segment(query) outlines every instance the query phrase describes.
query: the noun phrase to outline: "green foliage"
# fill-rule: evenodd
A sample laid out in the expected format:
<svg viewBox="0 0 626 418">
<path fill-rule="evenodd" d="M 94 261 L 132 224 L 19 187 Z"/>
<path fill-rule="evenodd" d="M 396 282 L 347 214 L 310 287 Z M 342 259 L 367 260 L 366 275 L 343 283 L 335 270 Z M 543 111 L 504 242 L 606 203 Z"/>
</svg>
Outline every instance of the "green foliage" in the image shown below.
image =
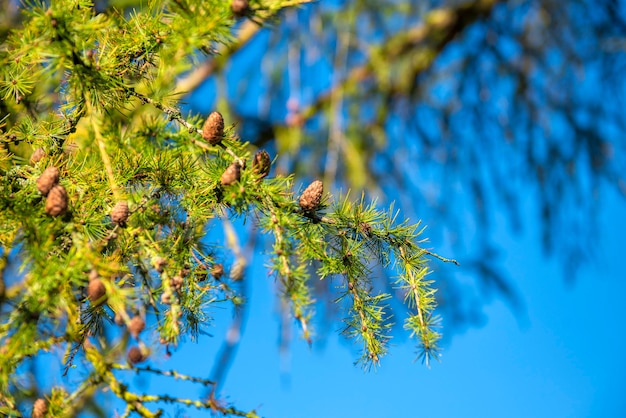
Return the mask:
<svg viewBox="0 0 626 418">
<path fill-rule="evenodd" d="M 438 354 L 434 291 L 430 285 L 426 257 L 434 255 L 421 247 L 419 226 L 397 221 L 397 211 L 381 212 L 374 203 L 325 196 L 317 210 L 302 210 L 295 196 L 293 176 L 265 178 L 251 165 L 253 149 L 228 126 L 220 144 L 211 146 L 201 140 L 201 117 L 181 114 L 174 91 L 176 79 L 205 54 L 212 54 L 218 43 L 229 44 L 233 19 L 229 5 L 221 1 L 150 1 L 143 10 L 129 12 L 112 7 L 96 14 L 90 1 L 31 2 L 25 6 L 23 26 L 10 33 L 0 48 L 0 88 L 2 119 L 0 169 L 0 413 L 17 417 L 28 401 L 43 396 L 49 416 L 73 416 L 81 410 L 101 411 L 92 398 L 105 389 L 126 403 L 125 415 L 159 416 L 163 411 L 146 406 L 155 402 L 193 406 L 224 415 L 257 416 L 210 398 L 197 400 L 133 393 L 122 371 L 160 374 L 214 388 L 216 382 L 168 371 L 136 366 L 154 353 L 153 340 L 170 349 L 189 336 L 195 340 L 210 323 L 209 310 L 215 305 L 236 306 L 246 302 L 238 292 L 246 264 L 231 236 L 236 233 L 228 221 L 239 216 L 257 223 L 273 241 L 268 264 L 280 284 L 281 295 L 308 341 L 312 340 L 313 297 L 310 277 L 340 279 L 341 293 L 336 301 L 346 307 L 345 334 L 363 343 L 360 362 L 367 368 L 378 363 L 387 350 L 391 320 L 385 301 L 391 296 L 373 286 L 375 267 L 395 271 L 398 287 L 404 292 L 409 313 L 404 326 L 417 339 L 421 357 L 427 362 Z M 63 354 L 67 374 L 80 367 L 84 382 L 76 387 L 57 387 L 43 395 L 23 370 L 31 358 L 47 352 Z M 62 209 L 55 215 L 49 209 L 52 193 L 46 198 L 40 190 L 41 174 L 52 165 L 60 170 L 58 185 L 68 197 L 55 202 Z M 220 243 L 207 241 L 207 230 L 224 226 L 232 255 L 219 253 Z M 276 1 L 251 9 L 264 19 L 295 1 Z M 236 182 L 224 181 L 224 172 L 234 164 L 240 174 Z M 135 318 L 146 317 L 152 325 L 144 332 L 134 329 Z M 217 274 L 217 269 L 234 258 L 227 275 Z M 116 212 L 121 201 L 129 206 L 125 217 Z M 19 274 L 7 274 L 18 263 Z"/>
</svg>

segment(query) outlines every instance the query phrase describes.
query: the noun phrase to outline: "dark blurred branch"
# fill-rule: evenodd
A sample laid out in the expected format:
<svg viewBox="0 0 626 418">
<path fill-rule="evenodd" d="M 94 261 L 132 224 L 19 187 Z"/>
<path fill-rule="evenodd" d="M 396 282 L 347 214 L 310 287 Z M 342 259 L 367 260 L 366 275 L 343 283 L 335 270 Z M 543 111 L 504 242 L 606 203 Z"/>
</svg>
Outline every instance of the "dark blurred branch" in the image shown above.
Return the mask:
<svg viewBox="0 0 626 418">
<path fill-rule="evenodd" d="M 380 46 L 372 50 L 369 61 L 359 67 L 353 68 L 345 79 L 338 85 L 334 86 L 328 91 L 318 96 L 317 100 L 314 104 L 303 110 L 301 115 L 304 120 L 311 118 L 328 105 L 336 90 L 353 91 L 357 90 L 363 81 L 377 76 L 379 83 L 389 83 L 387 90 L 391 94 L 405 90 L 405 86 L 401 84 L 403 80 L 383 80 L 378 73 L 378 65 L 386 66 L 390 63 L 409 55 L 421 53 L 424 58 L 412 60 L 411 67 L 409 72 L 411 80 L 404 80 L 414 84 L 416 76 L 430 67 L 440 52 L 458 35 L 475 22 L 488 16 L 496 5 L 503 0 L 476 0 L 453 7 L 445 7 L 434 10 L 428 13 L 421 24 L 406 31 L 394 35 Z"/>
<path fill-rule="evenodd" d="M 229 61 L 231 56 L 246 45 L 263 27 L 262 24 L 273 18 L 282 8 L 276 8 L 255 15 L 255 21 L 249 20 L 245 21 L 238 30 L 237 39 L 232 43 L 228 45 L 221 45 L 217 50 L 217 55 L 206 60 L 198 66 L 186 77 L 178 81 L 174 91 L 174 95 L 184 95 L 194 90 L 205 80 L 217 71 L 218 71 Z M 282 2 L 283 8 L 288 7 L 314 2 L 316 0 L 293 0 L 293 1 Z"/>
</svg>

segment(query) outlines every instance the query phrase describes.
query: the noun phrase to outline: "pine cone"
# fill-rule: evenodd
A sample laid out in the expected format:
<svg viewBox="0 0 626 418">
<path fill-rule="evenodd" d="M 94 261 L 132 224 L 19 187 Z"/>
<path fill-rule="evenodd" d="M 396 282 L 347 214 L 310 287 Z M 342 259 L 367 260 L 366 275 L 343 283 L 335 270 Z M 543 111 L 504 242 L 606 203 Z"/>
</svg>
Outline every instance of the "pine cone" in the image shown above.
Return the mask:
<svg viewBox="0 0 626 418">
<path fill-rule="evenodd" d="M 91 280 L 88 285 L 87 290 L 87 296 L 91 303 L 95 306 L 99 306 L 106 301 L 106 289 L 102 281 L 102 280 L 98 279 Z"/>
<path fill-rule="evenodd" d="M 223 276 L 224 272 L 224 268 L 222 264 L 220 263 L 216 264 L 215 263 L 210 272 L 213 277 L 217 280 L 218 280 Z"/>
<path fill-rule="evenodd" d="M 171 293 L 167 292 L 163 292 L 161 296 L 161 303 L 168 305 L 170 305 L 172 301 L 172 297 Z"/>
<path fill-rule="evenodd" d="M 139 334 L 143 331 L 145 327 L 145 323 L 144 319 L 140 316 L 136 314 L 130 321 L 128 328 L 129 333 L 135 338 L 137 338 Z"/>
<path fill-rule="evenodd" d="M 305 211 L 314 211 L 320 204 L 323 193 L 323 184 L 320 180 L 315 180 L 305 189 L 300 198 L 299 203 L 300 207 Z"/>
<path fill-rule="evenodd" d="M 249 11 L 249 4 L 248 0 L 232 0 L 231 5 L 231 10 L 235 16 L 239 18 L 243 17 L 247 15 Z"/>
<path fill-rule="evenodd" d="M 129 215 L 129 209 L 127 201 L 119 201 L 115 205 L 110 214 L 112 222 L 121 226 L 125 225 L 128 219 Z"/>
<path fill-rule="evenodd" d="M 32 412 L 32 418 L 43 418 L 46 416 L 47 410 L 47 403 L 45 399 L 39 398 L 34 402 Z"/>
<path fill-rule="evenodd" d="M 224 120 L 222 115 L 219 112 L 215 111 L 208 116 L 203 126 L 202 133 L 202 137 L 212 145 L 216 145 L 222 142 L 224 131 Z"/>
<path fill-rule="evenodd" d="M 45 209 L 47 214 L 55 217 L 63 214 L 66 212 L 68 205 L 68 197 L 67 193 L 65 189 L 62 185 L 58 185 L 53 186 L 49 192 L 46 201 Z"/>
<path fill-rule="evenodd" d="M 170 284 L 177 292 L 181 290 L 184 281 L 183 278 L 179 275 L 175 275 L 177 276 L 173 276 L 170 280 Z"/>
<path fill-rule="evenodd" d="M 233 162 L 224 172 L 221 177 L 221 184 L 225 186 L 234 184 L 236 182 L 240 179 L 240 174 L 241 172 L 239 164 L 237 162 Z"/>
<path fill-rule="evenodd" d="M 127 356 L 128 361 L 132 364 L 135 364 L 140 363 L 146 360 L 147 359 L 147 355 L 145 355 L 139 347 L 135 346 L 134 346 L 129 349 Z"/>
<path fill-rule="evenodd" d="M 164 270 L 167 264 L 167 260 L 161 257 L 158 257 L 153 260 L 153 264 L 155 269 L 158 273 L 163 273 Z"/>
<path fill-rule="evenodd" d="M 37 189 L 46 197 L 53 187 L 58 183 L 60 175 L 59 169 L 54 166 L 50 166 L 44 170 L 44 171 L 36 181 L 37 185 Z"/>
<path fill-rule="evenodd" d="M 257 174 L 259 180 L 264 178 L 269 174 L 271 166 L 271 160 L 268 152 L 264 150 L 260 150 L 255 153 L 253 161 L 252 168 L 253 172 Z"/>
<path fill-rule="evenodd" d="M 44 150 L 42 149 L 44 148 L 37 148 L 33 153 L 31 156 L 30 161 L 30 163 L 34 165 L 35 164 L 37 163 L 46 155 Z"/>
</svg>

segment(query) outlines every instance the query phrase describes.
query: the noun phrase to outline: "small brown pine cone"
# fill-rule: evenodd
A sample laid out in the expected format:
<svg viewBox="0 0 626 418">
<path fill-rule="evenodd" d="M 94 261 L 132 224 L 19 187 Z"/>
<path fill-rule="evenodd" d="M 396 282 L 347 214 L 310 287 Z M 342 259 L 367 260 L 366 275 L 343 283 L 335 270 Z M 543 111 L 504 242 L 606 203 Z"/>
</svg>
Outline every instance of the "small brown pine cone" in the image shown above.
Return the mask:
<svg viewBox="0 0 626 418">
<path fill-rule="evenodd" d="M 46 197 L 53 187 L 58 184 L 60 173 L 58 168 L 54 166 L 50 166 L 44 170 L 44 171 L 36 181 L 37 189 Z"/>
<path fill-rule="evenodd" d="M 223 276 L 224 272 L 224 268 L 222 264 L 220 263 L 218 263 L 213 266 L 210 272 L 213 277 L 217 280 L 218 280 Z"/>
<path fill-rule="evenodd" d="M 181 291 L 180 290 L 182 287 L 184 281 L 182 277 L 180 275 L 176 275 L 170 279 L 170 283 L 173 288 L 177 291 Z"/>
<path fill-rule="evenodd" d="M 137 338 L 139 334 L 143 331 L 145 327 L 145 323 L 144 319 L 140 316 L 136 314 L 130 321 L 128 328 L 129 333 L 135 338 Z"/>
<path fill-rule="evenodd" d="M 30 158 L 30 163 L 34 165 L 35 164 L 39 162 L 46 155 L 44 150 L 42 149 L 44 148 L 37 148 L 33 153 Z"/>
<path fill-rule="evenodd" d="M 307 212 L 315 210 L 320 204 L 323 193 L 323 184 L 320 180 L 315 180 L 305 189 L 300 198 L 299 203 L 300 207 Z"/>
<path fill-rule="evenodd" d="M 45 399 L 39 398 L 34 402 L 32 412 L 32 418 L 43 418 L 46 416 L 48 405 L 47 407 L 47 403 Z"/>
<path fill-rule="evenodd" d="M 63 214 L 67 211 L 68 203 L 68 197 L 67 193 L 65 189 L 62 185 L 57 184 L 50 190 L 47 196 L 45 208 L 47 214 L 55 217 Z"/>
<path fill-rule="evenodd" d="M 158 273 L 162 273 L 163 272 L 165 267 L 167 264 L 167 260 L 161 257 L 157 257 L 157 258 L 153 260 L 153 264 L 155 269 Z"/>
<path fill-rule="evenodd" d="M 127 201 L 118 201 L 112 210 L 110 215 L 113 223 L 123 226 L 127 222 L 129 215 L 129 209 Z"/>
<path fill-rule="evenodd" d="M 236 17 L 240 18 L 246 16 L 249 11 L 249 4 L 248 0 L 232 0 L 231 5 L 231 10 Z"/>
<path fill-rule="evenodd" d="M 239 164 L 237 162 L 233 162 L 224 172 L 221 177 L 221 184 L 225 186 L 227 185 L 231 185 L 238 181 L 240 177 L 241 172 Z"/>
<path fill-rule="evenodd" d="M 222 114 L 214 110 L 208 117 L 205 122 L 203 126 L 202 133 L 202 137 L 208 142 L 212 145 L 216 145 L 222 142 L 224 134 L 224 120 Z"/>
<path fill-rule="evenodd" d="M 93 305 L 98 306 L 106 301 L 106 289 L 102 281 L 98 278 L 90 281 L 87 288 L 87 294 L 88 298 Z"/>
<path fill-rule="evenodd" d="M 129 349 L 127 356 L 128 361 L 132 364 L 135 364 L 140 363 L 146 360 L 147 359 L 147 355 L 143 353 L 141 349 L 136 346 L 134 346 Z"/>
<path fill-rule="evenodd" d="M 163 292 L 161 296 L 161 303 L 165 304 L 166 305 L 170 305 L 172 301 L 172 297 L 171 293 L 167 292 Z"/>
<path fill-rule="evenodd" d="M 252 167 L 253 172 L 257 174 L 259 180 L 265 177 L 269 174 L 271 166 L 271 160 L 268 152 L 264 150 L 261 150 L 256 152 L 254 156 Z"/>
</svg>

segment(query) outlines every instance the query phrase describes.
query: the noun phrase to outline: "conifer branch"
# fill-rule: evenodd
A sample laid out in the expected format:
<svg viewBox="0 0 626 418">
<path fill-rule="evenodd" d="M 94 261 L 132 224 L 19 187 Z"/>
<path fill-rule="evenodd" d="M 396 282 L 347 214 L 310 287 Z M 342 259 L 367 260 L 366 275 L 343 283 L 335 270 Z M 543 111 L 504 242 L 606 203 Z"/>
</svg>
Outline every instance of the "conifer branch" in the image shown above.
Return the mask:
<svg viewBox="0 0 626 418">
<path fill-rule="evenodd" d="M 99 150 L 101 159 L 105 168 L 109 182 L 110 187 L 113 194 L 118 200 L 122 198 L 115 178 L 110 158 L 107 152 L 104 140 L 101 134 L 94 109 L 87 100 L 87 106 L 89 109 L 91 124 Z"/>
<path fill-rule="evenodd" d="M 280 215 L 274 202 L 266 198 L 268 212 L 269 211 L 270 216 L 271 230 L 273 232 L 275 241 L 274 246 L 274 251 L 276 258 L 272 266 L 273 271 L 275 271 L 280 279 L 284 291 L 289 299 L 294 318 L 299 322 L 302 330 L 304 339 L 310 344 L 312 342 L 309 321 L 310 316 L 309 307 L 313 302 L 310 296 L 308 287 L 306 281 L 308 277 L 305 266 L 300 264 L 294 268 L 291 265 L 290 257 L 296 257 L 296 249 L 294 243 L 284 235 L 283 230 L 289 230 L 296 225 L 289 225 L 296 220 Z"/>
<path fill-rule="evenodd" d="M 185 337 L 198 338 L 200 327 L 212 325 L 206 309 L 216 303 L 231 303 L 239 313 L 247 306 L 243 269 L 249 264 L 231 220 L 238 216 L 255 221 L 273 238 L 269 268 L 277 277 L 279 293 L 293 319 L 298 322 L 305 340 L 311 344 L 314 296 L 310 278 L 315 272 L 321 278 L 340 277 L 345 285 L 339 299 L 347 310 L 345 333 L 364 344 L 360 361 L 366 368 L 380 363 L 390 337 L 389 295 L 378 288 L 372 265 L 397 273 L 411 310 L 405 325 L 418 339 L 428 361 L 437 348 L 434 290 L 425 277 L 427 256 L 453 262 L 421 248 L 417 226 L 397 221 L 397 212 L 378 210 L 375 204 L 323 196 L 323 183 L 315 180 L 297 200 L 293 192 L 293 176 L 268 178 L 272 161 L 267 152 L 250 157 L 251 149 L 220 121 L 219 135 L 202 141 L 201 116 L 183 116 L 172 94 L 176 77 L 189 69 L 188 55 L 212 49 L 213 43 L 227 43 L 230 36 L 228 10 L 215 13 L 212 7 L 229 7 L 219 2 L 154 3 L 149 10 L 129 14 L 95 14 L 92 9 L 61 0 L 28 6 L 23 29 L 2 45 L 0 80 L 19 74 L 17 82 L 0 84 L 10 114 L 2 143 L 19 142 L 24 155 L 1 154 L 0 199 L 0 238 L 5 248 L 19 248 L 24 273 L 0 291 L 0 303 L 13 309 L 0 312 L 0 402 L 16 408 L 23 393 L 17 384 L 23 362 L 55 347 L 66 347 L 66 373 L 83 364 L 89 377 L 73 393 L 66 394 L 61 383 L 49 398 L 51 411 L 76 411 L 87 398 L 107 389 L 126 404 L 126 413 L 149 417 L 161 415 L 147 406 L 154 402 L 193 406 L 223 415 L 257 416 L 216 400 L 214 389 L 206 400 L 138 393 L 124 381 L 125 371 L 157 374 L 215 389 L 222 378 L 208 379 L 138 365 L 157 353 L 149 344 L 161 344 L 168 351 Z M 40 187 L 40 177 L 51 166 L 63 168 L 55 181 L 67 188 L 68 212 L 47 213 L 47 189 Z M 228 248 L 235 260 L 226 278 L 220 256 L 221 243 L 212 241 L 209 231 L 217 223 L 223 226 Z M 308 1 L 267 1 L 254 12 L 268 18 L 284 6 Z M 12 103 L 15 95 L 34 103 L 28 115 L 21 103 Z M 33 149 L 41 149 L 39 160 L 26 163 Z M 146 315 L 157 322 L 154 329 L 144 329 Z M 84 353 L 84 364 L 74 360 Z M 125 356 L 129 365 L 118 363 Z"/>
</svg>

